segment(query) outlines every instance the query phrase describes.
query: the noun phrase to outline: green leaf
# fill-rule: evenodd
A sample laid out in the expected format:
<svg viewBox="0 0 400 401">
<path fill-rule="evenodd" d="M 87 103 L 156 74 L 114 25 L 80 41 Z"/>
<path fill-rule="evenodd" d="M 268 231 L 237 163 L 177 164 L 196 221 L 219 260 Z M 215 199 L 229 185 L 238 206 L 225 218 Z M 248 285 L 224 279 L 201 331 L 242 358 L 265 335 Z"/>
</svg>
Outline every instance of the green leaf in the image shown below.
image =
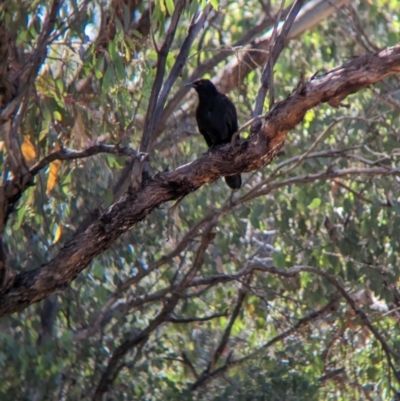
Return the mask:
<svg viewBox="0 0 400 401">
<path fill-rule="evenodd" d="M 61 342 L 63 345 L 64 346 L 70 346 L 71 343 L 73 338 L 73 332 L 70 330 L 65 330 L 62 334 L 60 338 Z"/>
<path fill-rule="evenodd" d="M 61 96 L 64 92 L 64 83 L 62 79 L 57 79 L 56 81 L 56 85 L 60 93 Z"/>
<path fill-rule="evenodd" d="M 170 16 L 171 15 L 173 14 L 175 8 L 173 0 L 165 0 L 166 7 Z"/>
<path fill-rule="evenodd" d="M 114 60 L 115 71 L 118 79 L 122 81 L 126 78 L 126 75 L 125 68 L 122 61 L 121 57 L 118 55 Z"/>
<path fill-rule="evenodd" d="M 210 2 L 212 6 L 215 10 L 218 10 L 219 4 L 218 0 L 210 0 Z"/>
<path fill-rule="evenodd" d="M 98 59 L 96 65 L 94 72 L 97 79 L 101 79 L 103 75 L 104 67 L 104 60 L 105 62 L 104 54 L 101 54 Z"/>
<path fill-rule="evenodd" d="M 100 264 L 96 264 L 92 270 L 93 277 L 97 279 L 102 281 L 104 278 L 104 267 Z"/>
<path fill-rule="evenodd" d="M 62 116 L 60 112 L 56 110 L 54 111 L 53 112 L 53 118 L 57 121 L 62 121 Z"/>
<path fill-rule="evenodd" d="M 108 50 L 110 58 L 112 62 L 115 62 L 115 59 L 119 57 L 118 53 L 116 40 L 112 40 L 114 41 L 110 41 L 108 45 Z"/>
<path fill-rule="evenodd" d="M 123 2 L 122 5 L 124 13 L 124 28 L 125 32 L 128 32 L 131 21 L 131 15 L 129 7 Z"/>
<path fill-rule="evenodd" d="M 48 109 L 44 109 L 42 114 L 44 118 L 41 124 L 41 130 L 39 134 L 39 141 L 42 141 L 47 135 L 49 131 L 51 119 L 51 114 Z"/>
<path fill-rule="evenodd" d="M 111 83 L 114 76 L 114 71 L 111 65 L 109 65 L 104 75 L 102 83 L 102 99 L 104 99 L 105 95 L 109 93 L 111 87 Z"/>
<path fill-rule="evenodd" d="M 314 198 L 310 204 L 309 203 L 308 208 L 311 210 L 315 210 L 319 208 L 321 204 L 321 199 L 319 198 Z"/>
<path fill-rule="evenodd" d="M 260 203 L 257 203 L 253 208 L 250 217 L 250 221 L 253 227 L 256 228 L 260 228 L 260 221 L 262 218 L 262 214 L 264 210 L 264 206 Z"/>
<path fill-rule="evenodd" d="M 190 2 L 189 15 L 190 16 L 191 16 L 195 14 L 198 8 L 199 2 L 197 0 L 193 0 Z"/>
<path fill-rule="evenodd" d="M 142 38 L 142 34 L 138 31 L 136 30 L 132 30 L 131 33 L 135 36 L 140 39 Z M 130 38 L 126 38 L 129 43 Z M 134 46 L 132 43 L 131 48 L 134 48 Z"/>
<path fill-rule="evenodd" d="M 115 19 L 115 23 L 117 34 L 117 35 L 119 38 L 123 37 L 124 33 L 124 27 L 122 25 L 121 21 L 117 18 Z"/>
<path fill-rule="evenodd" d="M 282 251 L 275 251 L 272 256 L 274 265 L 278 268 L 282 268 L 286 267 L 286 263 L 285 256 Z"/>
</svg>

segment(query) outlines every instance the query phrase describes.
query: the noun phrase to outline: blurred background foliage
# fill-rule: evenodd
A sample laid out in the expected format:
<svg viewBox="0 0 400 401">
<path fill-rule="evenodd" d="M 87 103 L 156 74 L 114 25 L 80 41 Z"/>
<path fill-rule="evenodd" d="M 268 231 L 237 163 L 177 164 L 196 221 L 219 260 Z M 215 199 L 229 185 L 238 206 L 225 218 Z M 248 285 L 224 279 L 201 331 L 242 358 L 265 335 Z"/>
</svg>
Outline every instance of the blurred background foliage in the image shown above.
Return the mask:
<svg viewBox="0 0 400 401">
<path fill-rule="evenodd" d="M 169 399 L 244 400 L 399 400 L 400 388 L 389 364 L 400 370 L 400 361 L 392 360 L 327 278 L 307 271 L 290 278 L 259 271 L 239 275 L 248 261 L 285 270 L 297 266 L 312 266 L 335 277 L 393 349 L 400 349 L 399 305 L 400 175 L 395 175 L 400 153 L 400 101 L 399 76 L 384 81 L 347 99 L 348 108 L 333 108 L 326 104 L 309 111 L 302 123 L 288 135 L 282 154 L 264 169 L 244 175 L 244 186 L 232 195 L 223 180 L 204 186 L 171 209 L 172 204 L 165 205 L 123 236 L 110 249 L 100 255 L 64 291 L 0 321 L 0 398 L 6 400 L 91 400 L 118 345 L 148 325 L 166 301 L 170 284 L 193 265 L 206 225 L 215 233 L 196 279 L 210 279 L 207 284 L 188 287 L 169 320 L 157 326 L 138 346 L 128 349 L 107 389 L 106 400 L 165 400 Z M 146 2 L 139 0 L 84 1 L 61 1 L 56 26 L 49 40 L 47 56 L 38 73 L 19 133 L 24 157 L 29 167 L 60 146 L 80 150 L 97 143 L 119 144 L 139 150 L 150 94 L 157 70 L 157 47 L 162 45 L 175 5 L 173 0 Z M 17 272 L 36 268 L 50 260 L 89 218 L 110 205 L 126 158 L 103 154 L 67 162 L 54 161 L 36 177 L 35 184 L 24 193 L 7 225 L 5 239 L 9 265 Z M 364 1 L 352 1 L 287 44 L 274 68 L 275 100 L 282 100 L 295 88 L 301 78 L 334 68 L 358 55 L 397 43 L 400 36 L 399 1 Z M 204 75 L 217 83 L 246 52 L 246 45 L 259 41 L 272 27 L 281 2 L 257 0 L 213 1 L 214 7 L 190 51 L 182 73 L 169 94 L 170 101 L 198 67 L 224 53 L 223 61 L 204 70 Z M 204 140 L 198 133 L 194 117 L 196 95 L 187 91 L 156 131 L 150 152 L 152 173 L 186 164 L 206 151 Z M 16 71 L 36 47 L 50 5 L 48 1 L 5 1 L 1 17 L 19 52 L 10 66 Z M 228 91 L 237 106 L 240 126 L 250 119 L 262 69 L 255 68 Z M 187 1 L 166 61 L 167 75 L 186 37 L 191 20 L 205 7 L 206 2 Z M 263 20 L 266 27 L 240 46 L 231 47 Z M 221 343 L 223 349 L 210 370 L 210 361 Z M 203 376 L 220 368 L 220 372 L 202 381 Z M 0 161 L 3 171 L 6 154 L 3 150 Z M 383 166 L 388 173 L 375 173 Z"/>
</svg>

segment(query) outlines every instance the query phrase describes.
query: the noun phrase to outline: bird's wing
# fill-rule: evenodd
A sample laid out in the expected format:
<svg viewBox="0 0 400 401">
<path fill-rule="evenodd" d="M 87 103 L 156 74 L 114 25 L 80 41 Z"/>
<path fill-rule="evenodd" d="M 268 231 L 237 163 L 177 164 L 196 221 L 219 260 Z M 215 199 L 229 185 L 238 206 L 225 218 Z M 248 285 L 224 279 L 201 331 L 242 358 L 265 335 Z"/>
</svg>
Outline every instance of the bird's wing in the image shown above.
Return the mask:
<svg viewBox="0 0 400 401">
<path fill-rule="evenodd" d="M 203 136 L 209 148 L 210 147 L 213 145 L 213 142 L 208 132 L 208 128 L 205 120 L 204 117 L 201 116 L 199 111 L 197 111 L 196 114 L 196 118 L 198 126 L 198 128 L 200 132 Z"/>
<path fill-rule="evenodd" d="M 225 113 L 224 120 L 226 123 L 228 129 L 229 139 L 231 138 L 234 133 L 238 130 L 238 124 L 236 108 L 232 102 L 227 96 L 223 95 L 223 102 L 225 106 Z"/>
</svg>

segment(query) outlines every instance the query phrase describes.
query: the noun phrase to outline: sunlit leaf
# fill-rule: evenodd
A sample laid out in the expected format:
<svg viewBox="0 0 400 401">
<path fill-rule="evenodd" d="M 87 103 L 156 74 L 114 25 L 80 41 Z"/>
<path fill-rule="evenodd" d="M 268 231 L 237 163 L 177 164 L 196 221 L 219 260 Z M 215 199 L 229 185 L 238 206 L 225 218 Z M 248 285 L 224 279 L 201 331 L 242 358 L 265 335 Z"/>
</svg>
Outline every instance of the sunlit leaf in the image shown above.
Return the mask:
<svg viewBox="0 0 400 401">
<path fill-rule="evenodd" d="M 54 112 L 53 110 L 53 115 L 54 119 L 58 121 L 62 121 L 62 116 L 60 112 L 56 110 Z"/>
<path fill-rule="evenodd" d="M 61 239 L 62 233 L 62 229 L 61 225 L 58 225 L 54 235 L 54 239 L 53 243 L 57 243 Z"/>
<path fill-rule="evenodd" d="M 169 14 L 172 15 L 173 13 L 175 8 L 173 0 L 165 0 L 166 7 Z"/>
<path fill-rule="evenodd" d="M 47 182 L 46 193 L 49 195 L 54 188 L 58 180 L 58 176 L 62 163 L 62 161 L 58 160 L 54 160 L 56 161 L 51 162 L 49 166 L 48 177 Z M 54 149 L 54 151 L 59 150 L 61 146 L 57 145 Z"/>
<path fill-rule="evenodd" d="M 36 150 L 34 146 L 31 141 L 29 136 L 24 136 L 24 139 L 21 148 L 22 153 L 25 159 L 29 164 L 33 163 L 36 159 L 37 157 Z"/>
<path fill-rule="evenodd" d="M 321 199 L 319 198 L 314 198 L 310 204 L 309 203 L 308 208 L 311 210 L 315 210 L 319 208 L 321 204 Z"/>
<path fill-rule="evenodd" d="M 219 1 L 217 0 L 210 0 L 211 5 L 212 5 L 215 10 L 218 10 L 219 5 Z"/>
</svg>

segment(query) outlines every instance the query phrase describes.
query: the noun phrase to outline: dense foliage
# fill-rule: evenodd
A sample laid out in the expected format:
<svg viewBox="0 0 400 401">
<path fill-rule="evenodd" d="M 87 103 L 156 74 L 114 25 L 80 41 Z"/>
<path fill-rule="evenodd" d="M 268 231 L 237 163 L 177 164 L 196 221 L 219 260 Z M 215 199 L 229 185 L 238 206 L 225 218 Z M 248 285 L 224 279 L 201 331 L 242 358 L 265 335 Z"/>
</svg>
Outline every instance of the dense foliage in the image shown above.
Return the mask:
<svg viewBox="0 0 400 401">
<path fill-rule="evenodd" d="M 290 133 L 279 156 L 267 168 L 243 175 L 243 188 L 232 193 L 222 179 L 204 186 L 175 204 L 164 204 L 100 255 L 66 289 L 0 321 L 0 398 L 6 400 L 165 400 L 169 399 L 246 400 L 392 400 L 400 395 L 399 259 L 400 243 L 400 131 L 400 102 L 399 77 L 392 77 L 345 100 L 348 107 L 332 108 L 328 103 L 308 112 L 302 124 Z M 269 50 L 248 50 L 270 34 L 281 3 L 277 1 L 200 2 L 122 0 L 102 1 L 72 0 L 55 2 L 6 0 L 1 6 L 1 29 L 8 34 L 8 81 L 21 77 L 41 41 L 51 10 L 56 8 L 55 23 L 45 42 L 45 56 L 35 73 L 25 79 L 31 91 L 23 99 L 14 119 L 19 119 L 18 136 L 27 169 L 57 149 L 69 148 L 80 151 L 102 143 L 149 152 L 151 175 L 167 168 L 171 170 L 197 158 L 207 149 L 194 121 L 196 95 L 181 86 L 199 73 L 223 87 L 238 108 L 239 126 L 251 119 L 263 65 L 253 65 L 242 79 L 228 79 L 240 59 Z M 3 237 L 8 266 L 15 272 L 37 268 L 51 260 L 76 231 L 82 231 L 119 197 L 122 172 L 132 160 L 125 154 L 102 153 L 66 161 L 54 160 L 41 169 L 9 214 Z M 358 55 L 396 44 L 400 36 L 400 24 L 397 0 L 359 1 L 334 10 L 322 21 L 312 14 L 313 5 L 304 13 L 310 28 L 288 41 L 274 68 L 274 101 L 285 99 L 303 78 L 333 68 Z M 160 79 L 166 82 L 193 23 L 203 10 L 206 21 L 195 38 L 179 77 L 166 92 L 167 101 L 161 113 L 148 121 L 154 83 Z M 3 138 L 0 160 L 3 182 L 10 173 L 6 142 Z M 179 6 L 183 8 L 167 55 L 162 52 Z M 354 307 L 361 309 L 380 339 L 357 314 Z M 163 309 L 176 295 L 180 296 L 170 312 L 162 315 Z M 12 96 L 4 88 L 0 104 L 3 109 Z M 165 56 L 165 75 L 159 61 Z"/>
</svg>

